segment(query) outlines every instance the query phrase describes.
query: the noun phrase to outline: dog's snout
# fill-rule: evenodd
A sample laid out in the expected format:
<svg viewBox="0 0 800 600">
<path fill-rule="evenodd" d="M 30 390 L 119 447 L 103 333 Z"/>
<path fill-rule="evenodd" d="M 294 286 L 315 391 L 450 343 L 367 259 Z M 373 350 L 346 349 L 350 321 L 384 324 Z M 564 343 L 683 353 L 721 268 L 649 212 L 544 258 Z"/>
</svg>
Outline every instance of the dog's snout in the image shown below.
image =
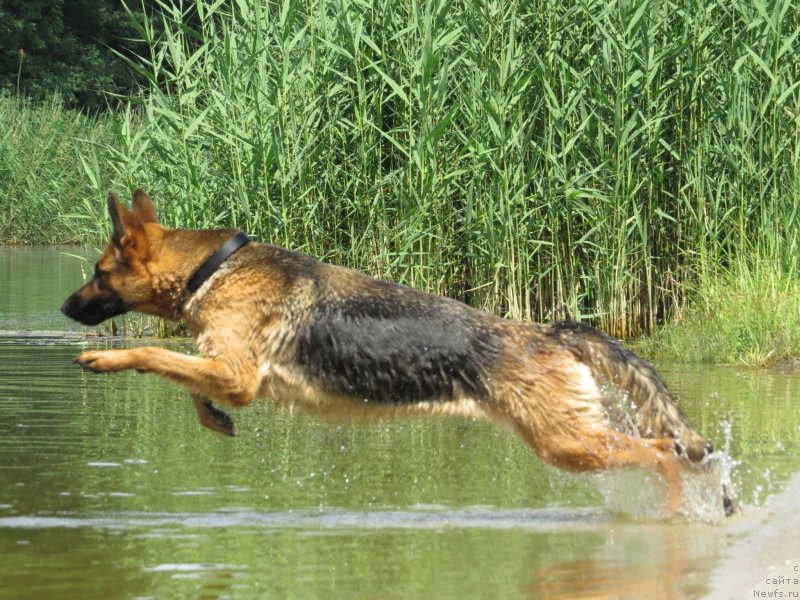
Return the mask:
<svg viewBox="0 0 800 600">
<path fill-rule="evenodd" d="M 123 300 L 116 295 L 104 296 L 90 294 L 87 298 L 86 285 L 65 300 L 61 307 L 61 312 L 70 318 L 79 322 L 84 325 L 94 326 L 109 318 L 128 312 L 129 308 Z"/>
<path fill-rule="evenodd" d="M 60 309 L 63 314 L 70 317 L 74 314 L 77 303 L 77 299 L 73 296 L 69 296 L 62 304 Z"/>
</svg>

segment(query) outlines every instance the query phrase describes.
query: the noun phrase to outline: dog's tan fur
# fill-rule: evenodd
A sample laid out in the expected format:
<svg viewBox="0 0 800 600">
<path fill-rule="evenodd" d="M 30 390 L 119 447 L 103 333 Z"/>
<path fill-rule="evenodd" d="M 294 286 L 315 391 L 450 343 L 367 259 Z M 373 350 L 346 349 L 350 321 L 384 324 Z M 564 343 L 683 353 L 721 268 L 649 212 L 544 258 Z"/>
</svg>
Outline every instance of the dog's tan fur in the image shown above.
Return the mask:
<svg viewBox="0 0 800 600">
<path fill-rule="evenodd" d="M 197 342 L 200 356 L 190 356 L 158 347 L 83 352 L 76 360 L 85 369 L 104 373 L 129 369 L 158 374 L 190 389 L 202 425 L 224 433 L 233 433 L 230 418 L 212 405 L 211 400 L 239 407 L 262 395 L 328 419 L 356 419 L 409 414 L 448 414 L 488 418 L 513 430 L 548 463 L 573 472 L 634 466 L 661 473 L 668 484 L 670 509 L 676 510 L 681 494 L 681 463 L 687 458 L 695 463 L 710 451 L 710 445 L 689 427 L 654 370 L 605 335 L 579 323 L 541 325 L 504 320 L 447 299 L 387 283 L 277 247 L 251 243 L 229 258 L 193 295 L 187 291 L 187 281 L 200 264 L 232 235 L 232 230 L 191 231 L 169 229 L 159 224 L 150 197 L 137 189 L 130 210 L 110 194 L 109 208 L 114 225 L 113 237 L 97 264 L 96 276 L 68 299 L 61 310 L 87 324 L 130 310 L 185 321 Z M 636 432 L 616 425 L 609 404 L 609 387 L 619 388 L 638 407 Z M 392 328 L 386 339 L 387 349 L 359 350 L 359 345 L 371 344 L 370 330 L 383 335 L 381 327 Z M 452 327 L 455 340 L 439 342 Z M 428 390 L 410 398 L 408 389 Z"/>
</svg>

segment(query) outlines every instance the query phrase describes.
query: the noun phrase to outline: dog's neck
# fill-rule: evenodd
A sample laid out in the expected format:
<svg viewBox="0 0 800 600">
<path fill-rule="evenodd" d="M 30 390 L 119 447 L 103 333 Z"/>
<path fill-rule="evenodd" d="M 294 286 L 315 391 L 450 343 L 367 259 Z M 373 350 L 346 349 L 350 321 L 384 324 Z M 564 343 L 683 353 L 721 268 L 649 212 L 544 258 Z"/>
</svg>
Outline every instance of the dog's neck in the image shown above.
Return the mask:
<svg viewBox="0 0 800 600">
<path fill-rule="evenodd" d="M 159 272 L 151 272 L 155 304 L 164 310 L 162 316 L 175 320 L 183 318 L 184 306 L 192 295 L 189 289 L 189 281 L 205 261 L 230 239 L 238 231 L 233 229 L 197 230 L 176 229 L 166 231 L 160 243 L 154 252 L 158 257 Z"/>
<path fill-rule="evenodd" d="M 187 289 L 190 294 L 196 293 L 203 284 L 216 272 L 218 268 L 242 247 L 250 242 L 249 236 L 245 232 L 238 231 L 226 240 L 224 244 L 207 258 L 190 277 L 187 283 Z"/>
</svg>

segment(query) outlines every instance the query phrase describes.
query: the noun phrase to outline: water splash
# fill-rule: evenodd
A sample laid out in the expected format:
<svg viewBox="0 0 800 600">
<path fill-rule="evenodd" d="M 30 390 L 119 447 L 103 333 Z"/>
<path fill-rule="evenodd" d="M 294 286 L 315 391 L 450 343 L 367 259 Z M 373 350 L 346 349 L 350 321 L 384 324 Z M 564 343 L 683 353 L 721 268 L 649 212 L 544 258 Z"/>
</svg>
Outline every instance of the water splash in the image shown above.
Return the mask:
<svg viewBox="0 0 800 600">
<path fill-rule="evenodd" d="M 667 507 L 667 491 L 665 483 L 657 476 L 639 469 L 623 469 L 619 470 L 588 474 L 589 480 L 603 497 L 608 511 L 619 517 L 625 517 L 641 520 L 661 520 L 670 517 Z"/>
<path fill-rule="evenodd" d="M 722 523 L 726 518 L 725 498 L 731 499 L 726 511 L 739 510 L 732 473 L 741 463 L 730 456 L 730 451 L 733 435 L 733 426 L 731 421 L 721 421 L 720 426 L 723 443 L 720 449 L 705 457 L 699 465 L 683 460 L 682 480 L 683 494 L 677 513 L 691 521 Z M 627 469 L 590 475 L 590 480 L 604 498 L 607 507 L 613 514 L 647 520 L 670 518 L 671 514 L 667 507 L 667 486 L 660 476 L 635 469 Z M 639 430 L 639 411 L 626 392 L 608 386 L 604 391 L 604 407 L 607 419 L 617 431 L 635 437 L 641 437 Z"/>
<path fill-rule="evenodd" d="M 729 422 L 722 422 L 723 446 L 698 464 L 682 461 L 682 497 L 677 511 L 679 516 L 695 522 L 722 523 L 726 518 L 726 508 L 724 500 L 726 496 L 733 502 L 733 507 L 738 510 L 736 495 L 737 488 L 732 477 L 733 471 L 741 463 L 730 456 L 733 425 Z M 666 484 L 661 476 L 638 469 L 622 469 L 591 474 L 588 479 L 603 497 L 608 511 L 619 516 L 644 520 L 662 520 L 673 516 L 668 508 L 668 493 Z"/>
<path fill-rule="evenodd" d="M 607 510 L 618 516 L 642 520 L 663 520 L 673 517 L 668 507 L 668 496 L 666 484 L 659 475 L 638 469 L 624 469 L 592 474 L 589 480 L 604 498 Z M 726 520 L 726 512 L 723 500 L 723 485 L 727 486 L 728 494 L 735 494 L 730 480 L 730 470 L 736 463 L 722 452 L 715 452 L 698 465 L 687 464 L 682 473 L 682 496 L 677 511 L 679 516 L 691 521 L 719 524 Z"/>
<path fill-rule="evenodd" d="M 733 481 L 733 471 L 742 464 L 739 460 L 732 458 L 730 450 L 733 439 L 733 424 L 732 420 L 722 420 L 720 424 L 723 442 L 722 448 L 711 455 L 709 459 L 718 460 L 722 463 L 719 465 L 721 483 L 729 498 L 733 500 L 736 506 L 734 508 L 739 511 L 738 502 L 736 499 L 738 486 Z"/>
<path fill-rule="evenodd" d="M 693 521 L 699 521 L 711 523 L 721 523 L 725 521 L 728 512 L 735 511 L 738 504 L 735 495 L 735 490 L 730 477 L 731 471 L 736 462 L 724 451 L 718 451 L 705 458 L 701 464 L 685 469 L 682 476 L 683 496 L 677 513 Z"/>
</svg>

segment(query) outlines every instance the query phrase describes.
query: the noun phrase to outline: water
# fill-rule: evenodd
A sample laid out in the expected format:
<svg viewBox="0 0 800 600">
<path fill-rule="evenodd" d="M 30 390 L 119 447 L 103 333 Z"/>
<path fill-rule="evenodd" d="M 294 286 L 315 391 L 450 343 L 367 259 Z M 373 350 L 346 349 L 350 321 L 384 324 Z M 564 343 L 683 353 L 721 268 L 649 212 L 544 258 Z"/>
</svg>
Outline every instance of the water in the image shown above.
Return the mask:
<svg viewBox="0 0 800 600">
<path fill-rule="evenodd" d="M 234 414 L 238 436 L 229 439 L 200 428 L 186 391 L 154 377 L 129 372 L 102 376 L 82 372 L 70 362 L 83 348 L 145 343 L 140 341 L 89 337 L 57 312 L 62 299 L 81 282 L 80 261 L 55 249 L 0 249 L 0 598 L 680 598 L 720 597 L 720 580 L 744 592 L 753 586 L 730 582 L 734 572 L 744 571 L 755 582 L 765 567 L 736 563 L 730 549 L 768 518 L 775 525 L 790 511 L 762 509 L 800 468 L 800 378 L 796 374 L 700 366 L 662 367 L 662 373 L 681 401 L 689 420 L 720 445 L 729 438 L 731 455 L 741 464 L 732 472 L 745 515 L 721 524 L 648 518 L 648 504 L 659 501 L 658 483 L 637 472 L 600 479 L 616 489 L 617 505 L 609 506 L 590 477 L 577 478 L 546 467 L 515 437 L 486 423 L 444 418 L 337 427 L 276 409 L 264 400 Z M 187 341 L 167 342 L 180 349 Z"/>
</svg>

